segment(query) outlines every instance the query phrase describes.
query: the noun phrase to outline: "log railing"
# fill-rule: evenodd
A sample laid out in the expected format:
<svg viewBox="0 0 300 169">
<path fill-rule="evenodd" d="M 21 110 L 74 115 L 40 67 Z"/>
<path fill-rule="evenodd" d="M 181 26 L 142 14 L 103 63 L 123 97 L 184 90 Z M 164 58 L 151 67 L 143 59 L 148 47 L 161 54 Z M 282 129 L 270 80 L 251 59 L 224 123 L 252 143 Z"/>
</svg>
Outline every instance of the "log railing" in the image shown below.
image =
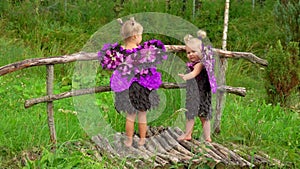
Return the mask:
<svg viewBox="0 0 300 169">
<path fill-rule="evenodd" d="M 19 70 L 30 67 L 37 66 L 55 64 L 60 64 L 72 62 L 76 61 L 80 61 L 97 60 L 97 53 L 92 53 L 80 52 L 78 53 L 74 53 L 74 54 L 55 57 L 41 58 L 37 58 L 29 59 L 17 62 L 0 67 L 0 76 Z M 247 60 L 253 63 L 255 63 L 259 64 L 263 66 L 267 66 L 267 61 L 260 58 L 251 53 L 245 52 L 237 52 L 227 51 L 219 49 L 213 48 L 214 52 L 221 57 L 237 59 L 242 58 Z M 166 49 L 171 52 L 181 52 L 185 51 L 185 46 L 181 45 L 166 45 Z"/>
<path fill-rule="evenodd" d="M 53 83 L 54 65 L 68 63 L 77 61 L 81 61 L 98 60 L 97 53 L 78 52 L 73 54 L 55 57 L 41 58 L 37 58 L 29 59 L 17 62 L 0 67 L 0 76 L 6 75 L 6 74 L 27 68 L 35 66 L 39 66 L 46 65 L 47 69 L 47 95 L 39 98 L 35 98 L 26 100 L 24 105 L 26 109 L 27 108 L 39 103 L 47 102 L 48 123 L 50 134 L 50 138 L 52 143 L 56 144 L 56 134 L 53 115 L 53 101 L 65 98 L 82 95 L 111 91 L 110 86 L 101 86 L 93 88 L 75 90 L 58 94 L 53 94 Z M 213 48 L 214 53 L 220 57 L 227 58 L 232 58 L 237 59 L 242 58 L 247 60 L 253 63 L 259 64 L 263 66 L 267 66 L 267 61 L 260 58 L 251 53 L 243 52 L 238 52 L 226 51 L 219 49 Z M 246 89 L 243 87 L 238 87 L 224 86 L 225 85 L 217 87 L 219 91 L 227 92 L 241 96 L 246 96 Z M 182 45 L 166 45 L 167 52 L 184 52 L 186 47 Z M 181 88 L 185 88 L 185 84 L 163 83 L 159 88 L 172 89 Z"/>
</svg>

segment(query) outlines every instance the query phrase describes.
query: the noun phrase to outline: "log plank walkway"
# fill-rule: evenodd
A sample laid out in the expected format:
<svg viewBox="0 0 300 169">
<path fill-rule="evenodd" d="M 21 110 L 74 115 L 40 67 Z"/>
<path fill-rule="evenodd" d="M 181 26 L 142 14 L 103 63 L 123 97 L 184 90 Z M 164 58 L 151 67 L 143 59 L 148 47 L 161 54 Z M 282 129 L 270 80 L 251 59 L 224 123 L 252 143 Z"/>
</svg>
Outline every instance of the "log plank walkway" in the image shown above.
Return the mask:
<svg viewBox="0 0 300 169">
<path fill-rule="evenodd" d="M 234 145 L 234 150 L 231 150 L 220 144 L 216 143 L 209 143 L 193 139 L 190 141 L 177 141 L 177 137 L 184 132 L 178 127 L 173 128 L 169 127 L 149 127 L 147 133 L 147 143 L 143 146 L 137 146 L 138 136 L 134 135 L 134 141 L 133 146 L 129 148 L 124 146 L 123 142 L 125 135 L 121 133 L 116 133 L 114 136 L 114 140 L 110 143 L 106 138 L 99 135 L 93 136 L 92 139 L 96 144 L 97 149 L 102 153 L 108 155 L 109 158 L 122 160 L 126 160 L 125 165 L 128 168 L 169 168 L 172 166 L 176 166 L 179 168 L 214 168 L 219 169 L 226 168 L 257 168 L 282 167 L 281 161 L 274 159 L 270 159 L 265 153 L 260 153 L 249 155 L 239 147 L 241 146 Z"/>
</svg>

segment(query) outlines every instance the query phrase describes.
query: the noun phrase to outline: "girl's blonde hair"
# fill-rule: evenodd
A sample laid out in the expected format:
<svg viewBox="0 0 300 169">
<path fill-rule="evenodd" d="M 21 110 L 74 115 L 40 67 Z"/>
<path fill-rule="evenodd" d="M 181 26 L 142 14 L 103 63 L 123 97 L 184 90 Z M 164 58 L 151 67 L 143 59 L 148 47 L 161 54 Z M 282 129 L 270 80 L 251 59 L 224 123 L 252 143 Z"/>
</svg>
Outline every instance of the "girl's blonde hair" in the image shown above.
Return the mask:
<svg viewBox="0 0 300 169">
<path fill-rule="evenodd" d="M 196 38 L 189 34 L 184 37 L 184 39 L 185 45 L 192 49 L 194 51 L 196 51 L 200 58 L 201 56 L 202 58 L 202 51 L 203 39 L 207 38 L 205 37 L 207 36 L 205 31 L 201 30 L 200 29 L 197 33 L 197 36 L 199 37 Z"/>
<path fill-rule="evenodd" d="M 130 19 L 124 22 L 123 22 L 121 18 L 118 18 L 117 20 L 122 26 L 120 31 L 121 35 L 124 38 L 122 39 L 126 39 L 137 34 L 142 34 L 143 30 L 143 28 L 141 24 L 135 21 L 134 17 L 131 17 Z"/>
</svg>

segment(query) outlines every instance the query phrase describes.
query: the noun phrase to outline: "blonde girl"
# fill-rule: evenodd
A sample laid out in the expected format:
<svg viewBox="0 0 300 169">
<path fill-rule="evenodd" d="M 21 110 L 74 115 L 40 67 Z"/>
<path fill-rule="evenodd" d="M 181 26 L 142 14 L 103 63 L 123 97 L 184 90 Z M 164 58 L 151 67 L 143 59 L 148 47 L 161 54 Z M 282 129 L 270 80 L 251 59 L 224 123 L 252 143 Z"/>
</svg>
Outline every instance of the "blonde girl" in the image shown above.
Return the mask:
<svg viewBox="0 0 300 169">
<path fill-rule="evenodd" d="M 118 112 L 126 112 L 126 122 L 125 126 L 126 134 L 126 139 L 124 142 L 125 146 L 131 147 L 133 143 L 134 125 L 137 114 L 138 121 L 138 125 L 140 140 L 139 138 L 138 145 L 140 146 L 144 145 L 146 140 L 147 121 L 146 114 L 147 111 L 152 108 L 158 106 L 159 98 L 156 91 L 162 83 L 160 73 L 156 71 L 156 65 L 167 58 L 162 52 L 157 52 L 153 50 L 165 50 L 163 43 L 158 40 L 152 40 L 145 42 L 141 45 L 143 29 L 142 25 L 140 23 L 136 22 L 134 18 L 131 18 L 125 22 L 118 18 L 118 21 L 121 25 L 121 35 L 124 41 L 124 45 L 119 45 L 118 43 L 110 44 L 105 44 L 102 49 L 98 54 L 101 63 L 103 68 L 111 70 L 114 70 L 110 79 L 110 84 L 111 88 L 115 93 L 115 107 Z"/>
<path fill-rule="evenodd" d="M 216 82 L 213 71 L 214 61 L 212 57 L 212 52 L 211 48 L 204 45 L 202 40 L 206 38 L 206 32 L 201 30 L 197 31 L 198 38 L 195 38 L 191 35 L 185 35 L 184 40 L 186 47 L 186 51 L 187 57 L 189 61 L 187 64 L 187 74 L 177 74 L 187 83 L 186 90 L 187 91 L 186 98 L 186 126 L 185 133 L 177 138 L 179 141 L 184 140 L 192 140 L 192 134 L 195 122 L 195 117 L 198 116 L 201 120 L 203 131 L 203 136 L 205 141 L 210 142 L 212 141 L 211 137 L 210 120 L 212 117 L 211 93 L 216 91 Z"/>
</svg>

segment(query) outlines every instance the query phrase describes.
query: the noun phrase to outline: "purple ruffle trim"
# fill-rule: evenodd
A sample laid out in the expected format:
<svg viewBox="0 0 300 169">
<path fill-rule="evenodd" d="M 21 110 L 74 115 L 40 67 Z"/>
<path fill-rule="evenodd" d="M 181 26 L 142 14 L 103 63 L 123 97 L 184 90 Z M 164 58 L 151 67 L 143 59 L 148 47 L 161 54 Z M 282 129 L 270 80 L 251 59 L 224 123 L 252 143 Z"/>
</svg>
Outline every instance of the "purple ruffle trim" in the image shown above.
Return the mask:
<svg viewBox="0 0 300 169">
<path fill-rule="evenodd" d="M 204 46 L 202 43 L 202 53 L 203 57 L 201 61 L 203 64 L 207 72 L 210 85 L 212 93 L 216 93 L 217 89 L 217 83 L 214 71 L 215 61 L 215 59 L 213 57 L 213 52 L 211 46 Z M 193 69 L 194 65 L 199 62 L 188 62 L 187 65 L 188 67 Z"/>
<path fill-rule="evenodd" d="M 155 68 L 150 68 L 150 73 L 146 75 L 138 77 L 134 77 L 130 79 L 127 78 L 129 77 L 124 76 L 117 70 L 114 71 L 110 79 L 110 83 L 111 89 L 115 92 L 120 92 L 125 90 L 128 89 L 133 82 L 137 82 L 144 87 L 148 88 L 150 90 L 154 89 L 158 89 L 162 83 L 161 76 L 161 74 L 155 70 L 157 69 Z"/>
<path fill-rule="evenodd" d="M 208 75 L 209 81 L 211 87 L 212 93 L 216 93 L 217 89 L 217 84 L 214 72 L 215 60 L 213 57 L 213 53 L 212 48 L 211 46 L 204 46 L 202 43 L 202 53 L 203 57 L 202 62 L 203 63 Z"/>
</svg>

